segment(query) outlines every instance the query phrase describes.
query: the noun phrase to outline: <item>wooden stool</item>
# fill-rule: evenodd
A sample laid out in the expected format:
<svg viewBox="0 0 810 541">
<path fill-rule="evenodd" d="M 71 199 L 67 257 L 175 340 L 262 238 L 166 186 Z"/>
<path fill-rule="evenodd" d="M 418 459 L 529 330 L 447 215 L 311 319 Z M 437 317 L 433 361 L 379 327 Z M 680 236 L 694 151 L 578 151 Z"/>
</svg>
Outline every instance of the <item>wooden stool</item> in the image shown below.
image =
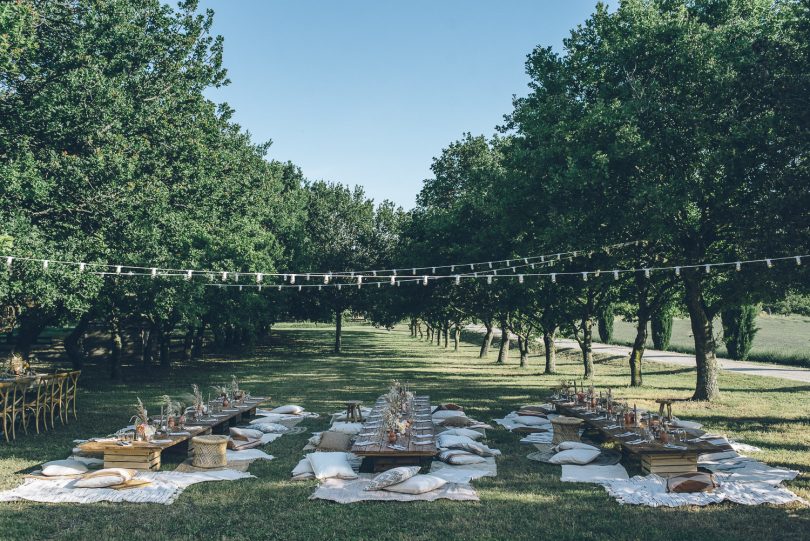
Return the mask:
<svg viewBox="0 0 810 541">
<path fill-rule="evenodd" d="M 363 422 L 363 418 L 360 406 L 362 401 L 352 400 L 346 402 L 346 422 Z"/>
<path fill-rule="evenodd" d="M 659 411 L 659 415 L 662 419 L 671 420 L 672 418 L 672 403 L 676 400 L 672 399 L 656 399 L 655 402 L 660 404 Z M 666 407 L 666 417 L 664 414 Z"/>
<path fill-rule="evenodd" d="M 564 416 L 560 416 L 551 420 L 553 431 L 552 445 L 556 446 L 558 444 L 564 441 L 572 441 L 579 442 L 580 440 L 579 430 L 584 421 L 578 418 Z"/>
</svg>

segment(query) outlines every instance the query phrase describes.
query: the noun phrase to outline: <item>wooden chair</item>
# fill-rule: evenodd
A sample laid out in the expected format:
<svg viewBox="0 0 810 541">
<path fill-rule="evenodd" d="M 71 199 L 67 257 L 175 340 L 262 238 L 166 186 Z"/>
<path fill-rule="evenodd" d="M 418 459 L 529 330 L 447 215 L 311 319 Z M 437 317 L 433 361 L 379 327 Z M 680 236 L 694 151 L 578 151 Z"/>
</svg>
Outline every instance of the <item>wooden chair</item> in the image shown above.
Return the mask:
<svg viewBox="0 0 810 541">
<path fill-rule="evenodd" d="M 39 423 L 40 416 L 43 418 L 43 425 L 47 430 L 46 414 L 46 400 L 49 389 L 49 383 L 44 379 L 48 376 L 36 376 L 31 378 L 31 383 L 25 398 L 23 417 L 23 426 L 27 435 L 27 425 L 33 415 L 33 417 L 37 434 L 40 434 Z"/>
<path fill-rule="evenodd" d="M 0 382 L 0 404 L 2 404 L 2 409 L 0 413 L 2 417 L 2 428 L 7 442 L 9 442 L 9 429 L 11 433 L 11 439 L 16 439 L 16 431 L 15 427 L 17 418 L 22 418 L 24 409 L 25 391 L 29 385 L 28 381 L 22 384 L 15 381 Z"/>
<path fill-rule="evenodd" d="M 45 399 L 45 405 L 46 413 L 50 415 L 51 428 L 55 428 L 55 417 L 58 409 L 60 421 L 64 424 L 63 414 L 64 412 L 64 389 L 67 378 L 67 374 L 54 374 L 43 377 L 47 380 L 47 387 Z"/>
<path fill-rule="evenodd" d="M 82 370 L 67 372 L 67 378 L 65 386 L 65 419 L 67 419 L 71 411 L 71 409 L 75 419 L 77 419 L 76 406 L 76 401 L 78 386 L 78 381 Z"/>
</svg>

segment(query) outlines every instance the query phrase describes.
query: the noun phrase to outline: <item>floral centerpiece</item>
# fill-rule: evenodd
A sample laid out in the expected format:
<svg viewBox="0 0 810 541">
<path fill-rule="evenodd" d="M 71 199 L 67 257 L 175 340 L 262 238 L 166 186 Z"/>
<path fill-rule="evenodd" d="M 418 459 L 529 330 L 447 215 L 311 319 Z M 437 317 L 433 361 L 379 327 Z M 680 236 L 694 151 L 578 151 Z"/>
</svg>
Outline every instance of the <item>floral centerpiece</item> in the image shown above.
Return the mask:
<svg viewBox="0 0 810 541">
<path fill-rule="evenodd" d="M 169 395 L 164 395 L 160 398 L 163 402 L 163 409 L 165 417 L 166 428 L 169 432 L 185 425 L 184 405 L 181 402 L 173 400 Z"/>
<path fill-rule="evenodd" d="M 130 421 L 135 427 L 135 431 L 136 439 L 143 441 L 147 441 L 151 440 L 155 433 L 155 428 L 149 424 L 149 420 L 148 413 L 143 404 L 140 398 L 137 398 L 136 410 L 136 414 L 132 417 Z"/>
<path fill-rule="evenodd" d="M 203 397 L 198 385 L 196 384 L 192 384 L 192 390 L 193 396 L 192 401 L 195 418 L 202 418 L 206 412 L 206 407 L 204 403 Z"/>
<path fill-rule="evenodd" d="M 13 353 L 9 358 L 7 364 L 7 373 L 16 376 L 20 376 L 26 374 L 30 369 L 30 365 L 21 355 L 17 353 Z"/>
<path fill-rule="evenodd" d="M 239 382 L 236 376 L 232 374 L 231 379 L 230 388 L 231 396 L 234 401 L 240 401 L 245 397 L 245 392 L 239 388 Z"/>
</svg>

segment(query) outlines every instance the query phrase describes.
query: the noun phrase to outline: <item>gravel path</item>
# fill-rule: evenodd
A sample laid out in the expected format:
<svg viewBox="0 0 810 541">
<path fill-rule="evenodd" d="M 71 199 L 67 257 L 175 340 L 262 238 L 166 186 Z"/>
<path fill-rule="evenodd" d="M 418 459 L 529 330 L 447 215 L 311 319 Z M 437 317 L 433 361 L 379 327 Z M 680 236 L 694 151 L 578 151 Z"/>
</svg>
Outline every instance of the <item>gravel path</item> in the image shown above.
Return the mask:
<svg viewBox="0 0 810 541">
<path fill-rule="evenodd" d="M 718 358 L 718 362 L 721 368 L 726 371 L 751 375 L 777 378 L 810 383 L 810 369 L 770 363 L 758 363 L 738 361 Z M 696 365 L 695 355 L 690 354 L 646 349 L 643 358 L 643 362 L 652 362 L 692 367 Z M 594 342 L 592 347 L 594 354 L 610 356 L 620 356 L 628 358 L 632 348 L 619 345 L 610 345 Z M 558 349 L 568 348 L 579 349 L 579 345 L 575 340 L 559 338 L 556 341 Z M 473 332 L 484 334 L 485 328 L 481 325 L 468 325 L 466 329 Z M 500 337 L 500 332 L 496 332 L 496 339 Z"/>
</svg>

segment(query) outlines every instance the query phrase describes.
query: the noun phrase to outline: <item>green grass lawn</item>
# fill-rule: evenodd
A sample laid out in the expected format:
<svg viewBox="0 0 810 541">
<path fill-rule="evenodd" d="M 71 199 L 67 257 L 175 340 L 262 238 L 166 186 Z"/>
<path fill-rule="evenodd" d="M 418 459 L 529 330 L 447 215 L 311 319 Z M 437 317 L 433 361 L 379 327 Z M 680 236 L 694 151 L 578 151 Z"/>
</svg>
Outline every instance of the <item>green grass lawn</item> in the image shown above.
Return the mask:
<svg viewBox="0 0 810 541">
<path fill-rule="evenodd" d="M 727 503 L 701 508 L 657 509 L 619 505 L 597 485 L 560 483 L 560 467 L 526 460 L 533 448 L 518 444 L 519 437 L 498 428 L 488 433 L 489 444 L 502 450 L 497 478 L 475 481 L 481 502 L 370 503 L 347 505 L 308 500 L 315 482 L 289 482 L 289 472 L 301 457 L 307 434 L 284 436 L 266 448 L 277 459 L 250 466 L 257 479 L 192 485 L 172 506 L 125 504 L 70 505 L 0 503 L 0 539 L 260 539 L 301 540 L 544 539 L 663 539 L 807 539 L 810 528 L 810 510 L 802 507 L 746 507 Z M 13 445 L 0 444 L 0 489 L 17 485 L 22 474 L 43 461 L 67 457 L 73 439 L 105 434 L 127 423 L 137 395 L 153 406 L 160 394 L 187 394 L 191 382 L 206 386 L 238 375 L 255 394 L 271 394 L 275 403 L 299 403 L 311 411 L 325 413 L 340 409 L 347 398 L 372 402 L 394 377 L 408 382 L 420 393 L 430 394 L 434 401 L 453 401 L 465 405 L 469 414 L 484 421 L 501 416 L 522 404 L 542 400 L 550 387 L 565 377 L 578 377 L 582 371 L 575 352 L 561 352 L 559 362 L 560 376 L 540 376 L 541 358 L 533 355 L 528 369 L 477 359 L 478 344 L 463 343 L 458 353 L 411 339 L 404 325 L 391 332 L 355 325 L 345 328 L 344 355 L 331 354 L 332 329 L 312 326 L 281 326 L 273 331 L 272 342 L 246 354 L 215 356 L 148 377 L 129 375 L 126 384 L 110 385 L 104 366 L 88 366 L 79 398 L 80 419 L 47 434 L 22 436 Z M 675 414 L 705 423 L 707 428 L 763 448 L 756 456 L 772 464 L 810 471 L 810 386 L 794 382 L 724 373 L 719 376 L 723 394 L 715 404 L 692 403 L 675 405 Z M 647 407 L 656 396 L 690 396 L 694 380 L 694 370 L 649 364 L 643 389 L 627 389 L 627 370 L 623 359 L 599 359 L 596 366 L 596 384 Z M 804 474 L 788 486 L 805 498 L 810 498 L 810 479 Z M 327 424 L 327 417 L 304 422 L 309 429 L 323 429 Z M 164 461 L 164 468 L 173 469 L 179 459 Z"/>
<path fill-rule="evenodd" d="M 810 317 L 796 315 L 786 316 L 769 316 L 764 314 L 757 317 L 756 324 L 759 330 L 755 336 L 749 360 L 754 361 L 782 363 L 810 367 Z M 694 354 L 694 348 L 689 319 L 674 319 L 670 350 Z M 613 342 L 631 346 L 635 336 L 635 323 L 623 321 L 618 317 L 614 324 Z M 727 352 L 720 335 L 718 341 L 718 356 L 727 357 Z M 721 334 L 722 326 L 718 318 L 714 326 L 716 332 Z M 653 348 L 652 341 L 648 332 L 648 347 Z"/>
</svg>

